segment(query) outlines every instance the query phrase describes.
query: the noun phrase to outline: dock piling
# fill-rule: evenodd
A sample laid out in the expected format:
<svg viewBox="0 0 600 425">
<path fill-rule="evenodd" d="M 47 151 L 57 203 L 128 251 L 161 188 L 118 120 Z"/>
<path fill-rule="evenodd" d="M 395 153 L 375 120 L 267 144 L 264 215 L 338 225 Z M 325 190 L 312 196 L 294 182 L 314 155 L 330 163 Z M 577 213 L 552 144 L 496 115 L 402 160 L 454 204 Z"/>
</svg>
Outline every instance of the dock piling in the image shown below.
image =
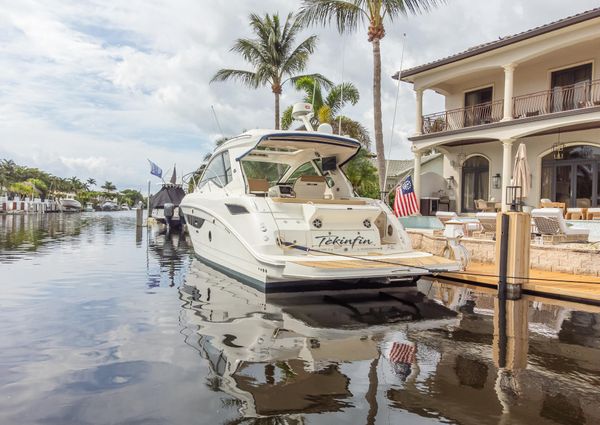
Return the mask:
<svg viewBox="0 0 600 425">
<path fill-rule="evenodd" d="M 498 296 L 504 299 L 515 300 L 521 298 L 522 284 L 526 283 L 529 277 L 529 270 L 531 227 L 531 218 L 528 213 L 512 211 L 505 213 L 499 214 L 497 220 L 496 251 L 496 262 L 499 279 L 498 290 Z"/>
</svg>

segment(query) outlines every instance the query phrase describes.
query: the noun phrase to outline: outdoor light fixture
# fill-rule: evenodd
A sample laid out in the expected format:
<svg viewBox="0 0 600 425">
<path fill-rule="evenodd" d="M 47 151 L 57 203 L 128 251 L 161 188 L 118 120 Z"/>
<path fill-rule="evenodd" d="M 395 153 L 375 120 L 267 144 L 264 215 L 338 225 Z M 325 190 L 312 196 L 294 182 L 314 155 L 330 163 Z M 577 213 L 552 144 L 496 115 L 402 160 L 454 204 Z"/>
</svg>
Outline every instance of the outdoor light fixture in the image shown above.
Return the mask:
<svg viewBox="0 0 600 425">
<path fill-rule="evenodd" d="M 449 190 L 453 189 L 455 182 L 454 176 L 449 176 L 451 177 L 446 178 L 447 184 L 447 189 Z"/>
<path fill-rule="evenodd" d="M 461 167 L 463 166 L 466 161 L 467 157 L 465 153 L 461 149 L 461 151 L 457 156 L 458 165 Z"/>
<path fill-rule="evenodd" d="M 564 157 L 564 151 L 565 145 L 561 143 L 560 138 L 560 131 L 559 129 L 558 134 L 557 142 L 552 145 L 552 150 L 553 158 L 556 160 L 562 160 Z"/>
<path fill-rule="evenodd" d="M 498 173 L 496 173 L 492 178 L 493 189 L 500 189 L 501 187 L 501 175 Z"/>
<path fill-rule="evenodd" d="M 510 205 L 510 211 L 521 211 L 522 186 L 506 186 L 506 205 Z"/>
</svg>

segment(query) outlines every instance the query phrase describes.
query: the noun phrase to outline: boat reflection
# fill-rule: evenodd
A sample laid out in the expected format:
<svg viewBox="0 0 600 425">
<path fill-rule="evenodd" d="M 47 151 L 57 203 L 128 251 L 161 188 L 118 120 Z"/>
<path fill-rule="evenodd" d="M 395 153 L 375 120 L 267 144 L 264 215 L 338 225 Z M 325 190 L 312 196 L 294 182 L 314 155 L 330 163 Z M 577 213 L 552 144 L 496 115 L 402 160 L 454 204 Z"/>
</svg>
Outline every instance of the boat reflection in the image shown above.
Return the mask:
<svg viewBox="0 0 600 425">
<path fill-rule="evenodd" d="M 339 294 L 332 293 L 296 294 L 265 299 L 265 295 L 225 277 L 199 262 L 194 263 L 181 290 L 182 299 L 187 303 L 188 320 L 198 325 L 199 340 L 198 345 L 209 362 L 213 375 L 209 380 L 215 388 L 233 396 L 240 401 L 240 409 L 245 417 L 289 415 L 340 411 L 349 406 L 351 377 L 343 368 L 344 364 L 366 361 L 378 361 L 382 355 L 397 365 L 398 374 L 409 380 L 416 370 L 416 346 L 410 339 L 409 334 L 431 328 L 457 325 L 457 313 L 427 298 L 414 288 L 391 288 L 387 290 L 367 291 Z"/>
<path fill-rule="evenodd" d="M 585 306 L 583 311 L 568 303 L 527 297 L 517 301 L 507 301 L 502 308 L 493 292 L 440 282 L 421 282 L 417 288 L 391 288 L 387 290 L 340 293 L 291 294 L 271 299 L 195 261 L 180 291 L 188 321 L 197 326 L 197 346 L 210 365 L 209 387 L 232 396 L 244 419 L 268 417 L 283 423 L 304 423 L 307 415 L 342 412 L 358 409 L 363 418 L 357 422 L 376 423 L 380 410 L 399 419 L 414 415 L 447 423 L 474 424 L 599 423 L 600 414 L 595 407 L 600 401 L 597 389 L 600 384 L 599 307 Z"/>
</svg>

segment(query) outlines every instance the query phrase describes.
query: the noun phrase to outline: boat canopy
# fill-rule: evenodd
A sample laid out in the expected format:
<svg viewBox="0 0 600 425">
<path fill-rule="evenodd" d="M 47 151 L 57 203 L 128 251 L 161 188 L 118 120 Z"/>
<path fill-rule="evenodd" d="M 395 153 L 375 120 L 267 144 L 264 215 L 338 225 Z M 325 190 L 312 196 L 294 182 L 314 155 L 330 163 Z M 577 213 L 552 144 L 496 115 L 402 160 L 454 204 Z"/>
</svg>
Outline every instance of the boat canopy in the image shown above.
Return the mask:
<svg viewBox="0 0 600 425">
<path fill-rule="evenodd" d="M 348 161 L 357 154 L 362 145 L 356 140 L 345 137 L 326 134 L 302 132 L 287 132 L 285 133 L 278 133 L 266 134 L 261 137 L 254 147 L 237 158 L 238 161 L 243 160 L 259 160 L 273 162 L 285 162 L 294 157 L 300 158 L 306 156 L 308 160 L 317 157 L 335 157 L 338 166 L 342 165 Z"/>
<path fill-rule="evenodd" d="M 165 184 L 156 194 L 151 197 L 150 206 L 151 209 L 159 208 L 163 208 L 166 203 L 170 203 L 176 206 L 180 205 L 181 201 L 185 195 L 184 191 L 180 185 L 169 184 Z"/>
</svg>

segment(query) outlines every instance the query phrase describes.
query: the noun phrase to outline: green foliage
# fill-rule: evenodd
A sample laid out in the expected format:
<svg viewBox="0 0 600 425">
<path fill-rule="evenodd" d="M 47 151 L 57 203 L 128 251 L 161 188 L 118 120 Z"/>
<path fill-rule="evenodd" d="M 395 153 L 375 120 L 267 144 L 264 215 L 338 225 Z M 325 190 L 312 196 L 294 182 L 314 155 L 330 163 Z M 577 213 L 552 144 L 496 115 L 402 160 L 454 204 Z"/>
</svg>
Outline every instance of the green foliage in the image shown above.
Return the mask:
<svg viewBox="0 0 600 425">
<path fill-rule="evenodd" d="M 139 202 L 143 202 L 144 198 L 142 194 L 138 191 L 133 189 L 125 189 L 120 192 L 119 199 L 119 203 L 125 203 L 131 207 L 135 205 Z"/>
<path fill-rule="evenodd" d="M 275 112 L 276 126 L 279 126 L 279 98 L 284 84 L 288 81 L 295 81 L 300 78 L 299 74 L 306 68 L 309 57 L 314 51 L 317 43 L 317 36 L 312 35 L 302 41 L 298 45 L 294 45 L 295 40 L 303 29 L 303 25 L 294 14 L 289 13 L 283 25 L 278 13 L 272 15 L 268 14 L 261 16 L 252 13 L 249 18 L 251 28 L 256 38 L 246 38 L 237 40 L 231 50 L 239 54 L 251 66 L 252 70 L 228 69 L 221 69 L 213 77 L 211 82 L 219 81 L 236 80 L 251 88 L 270 86 L 275 96 Z M 330 81 L 318 73 L 311 76 L 326 85 L 330 85 Z"/>
<path fill-rule="evenodd" d="M 359 196 L 377 199 L 379 198 L 379 191 L 377 170 L 370 160 L 370 155 L 366 150 L 362 149 L 357 156 L 347 163 L 344 167 L 344 171 Z"/>
<path fill-rule="evenodd" d="M 105 181 L 105 182 L 101 187 L 104 191 L 109 192 L 115 191 L 117 189 L 115 185 L 111 182 L 109 181 Z"/>
</svg>

